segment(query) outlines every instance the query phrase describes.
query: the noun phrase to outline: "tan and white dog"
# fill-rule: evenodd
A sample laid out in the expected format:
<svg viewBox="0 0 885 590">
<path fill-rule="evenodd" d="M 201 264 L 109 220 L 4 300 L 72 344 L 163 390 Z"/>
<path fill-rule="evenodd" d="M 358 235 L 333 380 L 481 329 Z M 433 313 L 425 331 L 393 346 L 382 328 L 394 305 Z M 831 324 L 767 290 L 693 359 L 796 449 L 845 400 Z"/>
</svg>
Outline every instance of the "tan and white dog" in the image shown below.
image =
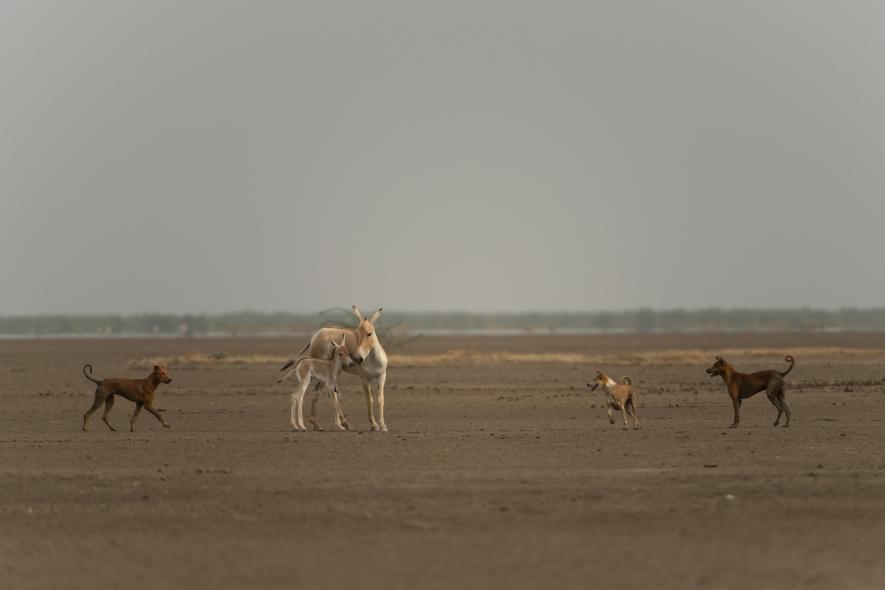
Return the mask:
<svg viewBox="0 0 885 590">
<path fill-rule="evenodd" d="M 592 391 L 601 386 L 606 390 L 608 397 L 606 401 L 608 416 L 611 424 L 614 424 L 613 410 L 620 410 L 623 416 L 624 428 L 628 429 L 627 412 L 633 419 L 635 429 L 639 429 L 640 425 L 636 405 L 637 392 L 628 376 L 623 377 L 621 384 L 615 381 L 601 371 L 597 371 L 595 382 L 586 384 Z"/>
</svg>

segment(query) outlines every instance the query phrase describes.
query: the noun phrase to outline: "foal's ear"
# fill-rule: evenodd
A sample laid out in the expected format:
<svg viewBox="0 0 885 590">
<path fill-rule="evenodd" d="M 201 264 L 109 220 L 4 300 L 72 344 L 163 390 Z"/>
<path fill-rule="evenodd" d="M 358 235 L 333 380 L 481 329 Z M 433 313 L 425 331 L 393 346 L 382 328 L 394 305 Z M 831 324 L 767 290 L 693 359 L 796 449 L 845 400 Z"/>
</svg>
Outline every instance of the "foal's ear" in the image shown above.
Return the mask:
<svg viewBox="0 0 885 590">
<path fill-rule="evenodd" d="M 373 324 L 379 318 L 383 310 L 384 309 L 380 307 L 371 315 L 370 320 Z"/>
<path fill-rule="evenodd" d="M 363 321 L 364 317 L 361 313 L 359 309 L 356 305 L 352 306 L 353 313 L 355 316 L 359 321 Z"/>
<path fill-rule="evenodd" d="M 344 347 L 345 345 L 345 336 L 343 333 L 342 336 L 341 343 L 337 346 L 341 347 Z"/>
</svg>

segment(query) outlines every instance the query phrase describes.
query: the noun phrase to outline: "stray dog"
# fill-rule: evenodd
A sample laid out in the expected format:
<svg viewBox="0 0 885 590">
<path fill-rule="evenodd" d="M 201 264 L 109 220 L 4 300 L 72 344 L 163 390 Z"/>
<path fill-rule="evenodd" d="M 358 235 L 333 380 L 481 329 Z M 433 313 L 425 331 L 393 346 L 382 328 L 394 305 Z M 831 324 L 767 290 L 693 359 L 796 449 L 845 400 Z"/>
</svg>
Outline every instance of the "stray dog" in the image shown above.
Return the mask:
<svg viewBox="0 0 885 590">
<path fill-rule="evenodd" d="M 636 407 L 636 401 L 637 393 L 629 377 L 623 377 L 622 382 L 618 383 L 600 371 L 597 371 L 595 382 L 586 384 L 591 390 L 595 390 L 601 386 L 605 389 L 608 395 L 607 404 L 607 412 L 611 425 L 615 422 L 613 414 L 613 410 L 621 410 L 624 421 L 624 429 L 628 429 L 627 412 L 633 418 L 635 430 L 640 428 L 640 423 Z"/>
<path fill-rule="evenodd" d="M 343 333 L 340 342 L 330 340 L 333 347 L 333 355 L 332 360 L 327 360 L 307 358 L 302 359 L 283 377 L 276 382 L 280 383 L 294 373 L 298 379 L 298 387 L 291 395 L 290 421 L 295 430 L 307 431 L 303 419 L 303 399 L 312 380 L 327 386 L 337 427 L 342 430 L 349 429 L 349 425 L 343 417 L 339 402 L 337 380 L 344 367 L 349 367 L 355 364 L 347 348 Z M 320 429 L 315 417 L 315 396 L 313 407 L 314 414 L 311 419 L 314 429 Z"/>
<path fill-rule="evenodd" d="M 788 354 L 784 359 L 791 364 L 783 373 L 772 369 L 749 374 L 736 372 L 731 365 L 720 356 L 715 357 L 717 362 L 705 370 L 710 377 L 720 375 L 727 386 L 727 390 L 733 402 L 734 414 L 734 420 L 729 428 L 734 428 L 738 426 L 740 419 L 739 413 L 742 399 L 748 398 L 765 389 L 770 402 L 776 407 L 778 414 L 773 426 L 777 426 L 783 413 L 787 415 L 783 427 L 789 427 L 791 413 L 785 401 L 784 386 L 784 378 L 792 369 L 794 365 L 794 358 Z"/>
<path fill-rule="evenodd" d="M 155 391 L 160 383 L 171 383 L 165 364 L 154 365 L 151 374 L 146 378 L 136 380 L 132 379 L 112 378 L 97 380 L 91 377 L 92 367 L 89 363 L 83 366 L 83 373 L 86 378 L 96 383 L 95 397 L 92 407 L 83 415 L 83 432 L 87 431 L 86 423 L 89 417 L 104 403 L 105 407 L 102 419 L 112 432 L 117 430 L 108 422 L 107 417 L 114 404 L 114 395 L 122 396 L 134 402 L 136 406 L 130 421 L 130 431 L 134 431 L 134 424 L 143 406 L 160 421 L 165 428 L 171 427 L 153 407 Z"/>
</svg>

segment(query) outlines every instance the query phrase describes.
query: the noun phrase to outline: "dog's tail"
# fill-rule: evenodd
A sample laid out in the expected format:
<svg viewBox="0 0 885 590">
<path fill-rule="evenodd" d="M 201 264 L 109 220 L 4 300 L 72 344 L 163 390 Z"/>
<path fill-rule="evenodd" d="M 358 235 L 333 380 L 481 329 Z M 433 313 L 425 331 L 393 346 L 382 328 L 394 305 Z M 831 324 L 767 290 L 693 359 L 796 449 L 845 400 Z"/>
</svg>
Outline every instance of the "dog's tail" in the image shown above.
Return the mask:
<svg viewBox="0 0 885 590">
<path fill-rule="evenodd" d="M 632 381 L 630 377 L 626 376 L 623 376 L 622 379 L 622 384 L 627 385 L 632 385 Z"/>
<path fill-rule="evenodd" d="M 791 355 L 787 355 L 784 360 L 790 363 L 790 366 L 783 372 L 779 372 L 779 374 L 783 377 L 790 373 L 790 372 L 793 368 L 794 364 L 794 359 Z"/>
<path fill-rule="evenodd" d="M 101 382 L 90 376 L 93 370 L 91 364 L 85 364 L 83 367 L 83 373 L 86 378 L 95 383 L 98 385 Z M 87 372 L 87 368 L 88 370 L 88 375 Z"/>
<path fill-rule="evenodd" d="M 291 357 L 288 361 L 279 371 L 284 371 L 296 363 L 301 357 L 310 347 L 310 341 L 298 354 Z"/>
</svg>

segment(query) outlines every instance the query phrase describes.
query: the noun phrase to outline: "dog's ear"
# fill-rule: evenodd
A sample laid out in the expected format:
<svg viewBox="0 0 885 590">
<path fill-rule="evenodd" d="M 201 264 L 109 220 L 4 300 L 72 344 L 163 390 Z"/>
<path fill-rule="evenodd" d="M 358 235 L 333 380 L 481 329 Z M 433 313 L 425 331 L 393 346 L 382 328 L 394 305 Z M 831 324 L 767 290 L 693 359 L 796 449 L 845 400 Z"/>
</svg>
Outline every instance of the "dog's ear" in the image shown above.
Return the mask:
<svg viewBox="0 0 885 590">
<path fill-rule="evenodd" d="M 161 368 L 160 365 L 156 364 L 154 364 L 153 367 L 153 371 L 158 372 L 162 369 Z"/>
</svg>

